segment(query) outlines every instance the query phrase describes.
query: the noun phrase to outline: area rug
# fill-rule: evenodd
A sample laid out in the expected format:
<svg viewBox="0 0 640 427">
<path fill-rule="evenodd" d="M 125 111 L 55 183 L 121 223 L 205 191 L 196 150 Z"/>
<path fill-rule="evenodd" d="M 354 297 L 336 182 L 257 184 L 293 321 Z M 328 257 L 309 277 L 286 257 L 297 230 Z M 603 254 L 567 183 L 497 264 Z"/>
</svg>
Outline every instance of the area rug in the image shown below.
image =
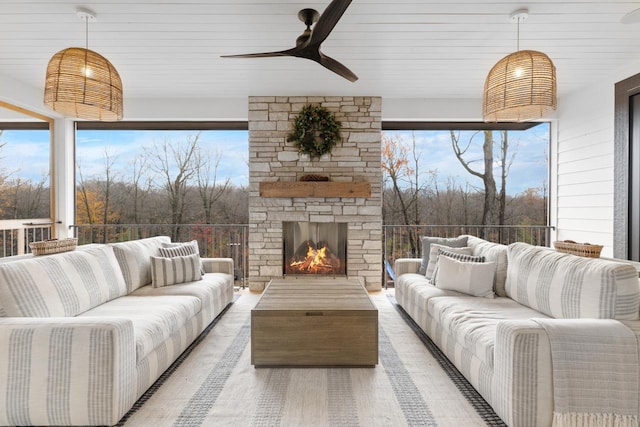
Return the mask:
<svg viewBox="0 0 640 427">
<path fill-rule="evenodd" d="M 412 329 L 412 321 L 394 303 L 393 297 L 381 292 L 371 296 L 379 311 L 379 363 L 375 368 L 295 369 L 255 369 L 250 362 L 250 312 L 259 298 L 258 294 L 242 293 L 201 337 L 158 381 L 120 422 L 119 426 L 337 426 L 500 426 L 504 425 L 493 411 L 429 340 Z"/>
</svg>

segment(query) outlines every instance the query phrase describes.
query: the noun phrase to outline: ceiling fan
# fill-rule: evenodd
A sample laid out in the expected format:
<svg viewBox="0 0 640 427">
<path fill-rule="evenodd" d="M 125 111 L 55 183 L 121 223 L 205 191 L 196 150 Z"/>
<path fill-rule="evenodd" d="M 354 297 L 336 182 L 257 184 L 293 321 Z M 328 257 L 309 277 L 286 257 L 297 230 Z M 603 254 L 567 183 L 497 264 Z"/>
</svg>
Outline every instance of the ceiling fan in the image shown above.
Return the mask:
<svg viewBox="0 0 640 427">
<path fill-rule="evenodd" d="M 350 4 L 352 0 L 333 0 L 321 15 L 315 9 L 303 9 L 299 11 L 298 17 L 307 27 L 302 34 L 297 38 L 295 47 L 287 50 L 272 52 L 234 55 L 223 55 L 224 58 L 251 58 L 285 56 L 290 56 L 309 59 L 318 63 L 337 74 L 354 83 L 358 78 L 354 73 L 341 63 L 330 57 L 323 54 L 320 50 L 321 44 L 329 35 Z M 310 27 L 315 23 L 313 29 Z"/>
</svg>

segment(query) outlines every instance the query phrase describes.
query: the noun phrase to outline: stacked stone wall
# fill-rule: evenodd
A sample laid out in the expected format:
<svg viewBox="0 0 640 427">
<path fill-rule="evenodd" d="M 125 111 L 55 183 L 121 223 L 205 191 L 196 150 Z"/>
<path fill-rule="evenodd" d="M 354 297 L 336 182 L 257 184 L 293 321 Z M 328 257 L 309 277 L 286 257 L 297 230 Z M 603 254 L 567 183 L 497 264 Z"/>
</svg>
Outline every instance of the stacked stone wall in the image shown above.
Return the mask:
<svg viewBox="0 0 640 427">
<path fill-rule="evenodd" d="M 250 290 L 261 291 L 271 279 L 283 276 L 282 265 L 283 249 L 282 223 L 288 221 L 333 222 L 346 222 L 348 226 L 347 268 L 349 277 L 358 277 L 370 291 L 381 289 L 382 277 L 382 198 L 381 153 L 381 97 L 275 97 L 249 97 L 249 100 L 249 270 Z M 318 159 L 299 154 L 293 142 L 287 142 L 293 121 L 305 104 L 323 105 L 342 123 L 341 140 L 330 154 Z M 265 198 L 260 196 L 259 183 L 269 181 L 296 181 L 305 174 L 322 174 L 337 182 L 369 182 L 371 186 L 371 197 L 301 198 L 297 197 Z"/>
</svg>

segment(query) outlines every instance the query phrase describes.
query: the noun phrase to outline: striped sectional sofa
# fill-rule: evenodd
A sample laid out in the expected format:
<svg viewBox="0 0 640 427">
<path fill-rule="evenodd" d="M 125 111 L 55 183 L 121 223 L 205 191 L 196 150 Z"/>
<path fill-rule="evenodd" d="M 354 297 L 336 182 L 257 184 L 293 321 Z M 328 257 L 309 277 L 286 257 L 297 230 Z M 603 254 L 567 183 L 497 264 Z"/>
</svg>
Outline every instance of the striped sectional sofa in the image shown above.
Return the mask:
<svg viewBox="0 0 640 427">
<path fill-rule="evenodd" d="M 640 290 L 636 268 L 628 264 L 599 259 L 584 258 L 522 243 L 507 246 L 491 243 L 473 236 L 465 236 L 473 254 L 495 263 L 494 298 L 477 297 L 438 288 L 418 272 L 421 259 L 398 259 L 395 264 L 395 294 L 398 303 L 447 356 L 507 424 L 512 427 L 535 427 L 557 425 L 638 425 L 638 343 L 640 339 Z M 620 330 L 627 335 L 626 347 L 607 344 L 608 336 L 617 334 Z M 582 356 L 599 345 L 605 349 L 589 359 Z M 555 334 L 552 330 L 557 325 L 572 332 L 563 336 Z M 613 392 L 604 391 L 609 378 L 613 379 Z M 619 358 L 632 360 L 628 365 L 618 364 Z M 622 383 L 626 377 L 631 383 L 628 391 Z M 618 412 L 616 422 L 608 411 Z M 617 397 L 627 400 L 618 406 Z M 572 372 L 573 365 L 584 372 Z M 578 384 L 578 390 L 567 391 Z M 624 389 L 619 394 L 614 387 Z M 603 378 L 596 375 L 606 372 Z"/>
<path fill-rule="evenodd" d="M 170 244 L 170 238 L 163 236 L 115 244 L 79 246 L 75 251 L 38 257 L 20 257 L 5 259 L 0 263 L 0 425 L 115 425 L 138 399 L 221 311 L 233 298 L 233 261 L 229 259 L 201 259 L 205 272 L 201 280 L 155 288 L 151 286 L 151 256 L 159 256 L 160 248 Z"/>
</svg>

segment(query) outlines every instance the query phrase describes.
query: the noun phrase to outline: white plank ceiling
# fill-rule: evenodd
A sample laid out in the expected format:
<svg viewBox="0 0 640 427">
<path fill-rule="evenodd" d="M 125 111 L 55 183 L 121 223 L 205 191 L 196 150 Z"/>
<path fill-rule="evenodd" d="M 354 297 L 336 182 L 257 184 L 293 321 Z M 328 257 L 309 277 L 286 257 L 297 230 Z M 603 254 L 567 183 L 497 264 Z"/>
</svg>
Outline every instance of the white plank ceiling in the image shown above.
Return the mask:
<svg viewBox="0 0 640 427">
<path fill-rule="evenodd" d="M 85 45 L 85 26 L 76 14 L 76 8 L 82 6 L 96 12 L 97 22 L 89 24 L 89 48 L 107 57 L 121 73 L 126 98 L 237 98 L 252 95 L 289 95 L 302 94 L 377 95 L 390 98 L 480 98 L 485 77 L 492 66 L 502 57 L 516 50 L 516 25 L 508 19 L 511 12 L 523 7 L 529 8 L 529 18 L 521 25 L 520 48 L 546 52 L 557 66 L 559 95 L 584 87 L 611 70 L 640 58 L 640 23 L 624 25 L 620 21 L 624 15 L 640 7 L 640 1 L 529 0 L 525 3 L 502 0 L 414 0 L 404 1 L 354 0 L 322 47 L 324 53 L 343 63 L 359 76 L 359 81 L 351 83 L 311 61 L 295 58 L 243 59 L 222 59 L 220 55 L 280 50 L 292 47 L 305 26 L 295 16 L 301 8 L 313 8 L 322 12 L 330 0 L 302 1 L 249 0 L 83 0 L 79 3 L 64 0 L 2 0 L 0 6 L 0 73 L 42 89 L 47 62 L 55 52 L 67 47 Z"/>
</svg>

